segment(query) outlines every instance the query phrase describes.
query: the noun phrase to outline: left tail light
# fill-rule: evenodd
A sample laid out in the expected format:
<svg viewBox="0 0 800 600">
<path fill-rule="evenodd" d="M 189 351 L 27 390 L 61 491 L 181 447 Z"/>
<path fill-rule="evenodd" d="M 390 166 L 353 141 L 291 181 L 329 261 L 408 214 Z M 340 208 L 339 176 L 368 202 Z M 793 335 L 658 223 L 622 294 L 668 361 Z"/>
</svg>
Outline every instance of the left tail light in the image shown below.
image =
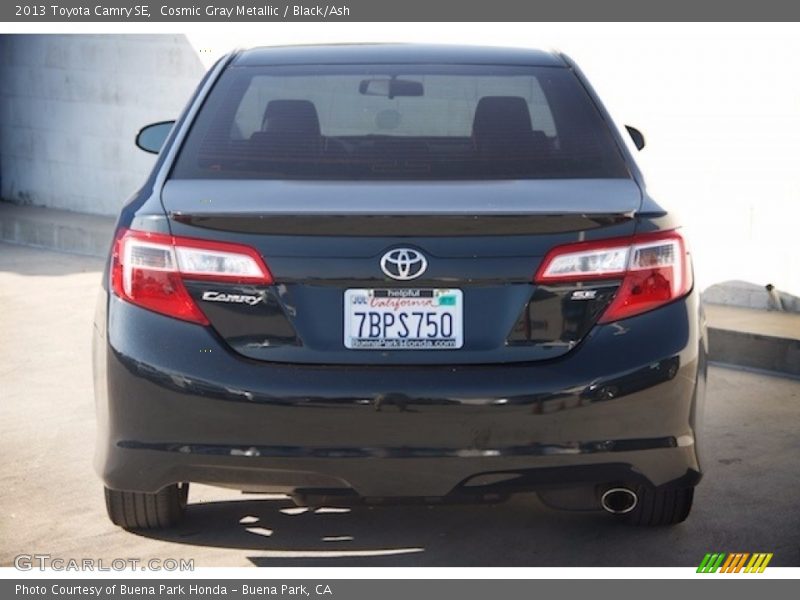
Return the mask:
<svg viewBox="0 0 800 600">
<path fill-rule="evenodd" d="M 658 233 L 642 234 L 633 237 L 576 243 L 557 247 L 548 253 L 534 277 L 535 282 L 541 284 L 554 284 L 574 282 L 588 282 L 600 280 L 621 280 L 616 295 L 599 320 L 600 323 L 612 322 L 649 311 L 686 295 L 692 289 L 692 276 L 690 260 L 683 237 L 676 230 Z"/>
<path fill-rule="evenodd" d="M 272 275 L 258 252 L 250 246 L 126 229 L 120 229 L 114 243 L 111 265 L 111 286 L 114 293 L 123 300 L 164 315 L 208 326 L 208 320 L 189 294 L 183 280 L 203 280 L 224 283 L 241 283 L 263 285 L 271 285 L 273 281 Z"/>
</svg>

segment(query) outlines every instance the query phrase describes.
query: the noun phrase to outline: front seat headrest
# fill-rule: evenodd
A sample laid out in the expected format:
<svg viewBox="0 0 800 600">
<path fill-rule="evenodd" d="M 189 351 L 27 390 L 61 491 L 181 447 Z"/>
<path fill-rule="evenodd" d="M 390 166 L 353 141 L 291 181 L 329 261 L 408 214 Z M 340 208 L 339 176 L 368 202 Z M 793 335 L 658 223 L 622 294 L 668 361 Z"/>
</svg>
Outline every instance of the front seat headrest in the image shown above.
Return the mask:
<svg viewBox="0 0 800 600">
<path fill-rule="evenodd" d="M 269 133 L 288 133 L 320 136 L 320 127 L 318 115 L 314 104 L 308 100 L 287 99 L 285 100 L 273 100 L 268 103 L 265 110 L 262 123 L 262 131 Z"/>
<path fill-rule="evenodd" d="M 481 98 L 477 104 L 473 124 L 473 135 L 479 137 L 520 134 L 530 134 L 532 130 L 532 122 L 527 102 L 523 97 L 513 96 L 487 96 Z"/>
</svg>

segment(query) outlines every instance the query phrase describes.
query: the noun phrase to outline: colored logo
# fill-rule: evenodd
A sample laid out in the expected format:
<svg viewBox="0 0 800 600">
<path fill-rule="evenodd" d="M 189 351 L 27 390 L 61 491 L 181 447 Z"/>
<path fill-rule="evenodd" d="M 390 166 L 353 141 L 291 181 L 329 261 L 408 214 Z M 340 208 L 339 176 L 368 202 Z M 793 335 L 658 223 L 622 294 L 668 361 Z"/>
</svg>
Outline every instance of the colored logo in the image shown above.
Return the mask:
<svg viewBox="0 0 800 600">
<path fill-rule="evenodd" d="M 457 300 L 455 295 L 441 295 L 438 299 L 438 305 L 443 306 L 456 306 Z"/>
<path fill-rule="evenodd" d="M 763 573 L 773 556 L 773 553 L 707 553 L 704 557 L 697 569 L 697 573 L 737 573 L 741 572 L 746 573 Z"/>
</svg>

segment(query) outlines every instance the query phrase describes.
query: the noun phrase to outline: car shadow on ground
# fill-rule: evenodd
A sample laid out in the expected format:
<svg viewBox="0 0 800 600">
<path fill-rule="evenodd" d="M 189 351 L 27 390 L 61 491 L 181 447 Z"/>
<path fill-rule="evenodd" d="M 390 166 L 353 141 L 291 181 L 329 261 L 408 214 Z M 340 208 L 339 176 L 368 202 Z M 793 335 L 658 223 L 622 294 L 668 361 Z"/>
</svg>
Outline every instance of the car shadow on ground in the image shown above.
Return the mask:
<svg viewBox="0 0 800 600">
<path fill-rule="evenodd" d="M 298 508 L 288 499 L 258 499 L 190 504 L 185 521 L 177 528 L 164 531 L 139 531 L 137 535 L 182 544 L 253 551 L 247 558 L 256 566 L 618 566 L 663 564 L 652 552 L 654 541 L 680 538 L 681 527 L 644 530 L 627 527 L 612 516 L 599 512 L 580 513 L 549 510 L 533 495 L 519 495 L 504 503 L 491 505 L 395 506 L 340 508 Z M 694 555 L 682 559 L 672 551 L 663 557 L 664 564 L 694 564 Z M 613 552 L 613 547 L 626 545 L 625 556 Z M 632 551 L 630 544 L 642 544 L 643 553 Z"/>
</svg>

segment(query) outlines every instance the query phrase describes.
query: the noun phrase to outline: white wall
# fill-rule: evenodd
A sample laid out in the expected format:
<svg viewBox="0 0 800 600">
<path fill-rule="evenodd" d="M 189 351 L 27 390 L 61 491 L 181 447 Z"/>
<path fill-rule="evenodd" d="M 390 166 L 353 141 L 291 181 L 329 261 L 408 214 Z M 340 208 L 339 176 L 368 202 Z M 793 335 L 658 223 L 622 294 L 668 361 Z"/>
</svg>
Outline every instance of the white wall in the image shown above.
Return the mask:
<svg viewBox="0 0 800 600">
<path fill-rule="evenodd" d="M 115 214 L 124 201 L 142 184 L 154 161 L 154 157 L 137 149 L 133 142 L 138 129 L 144 124 L 177 116 L 205 70 L 197 54 L 183 35 L 1 35 L 0 43 L 0 197 L 17 202 L 102 214 Z"/>
</svg>

